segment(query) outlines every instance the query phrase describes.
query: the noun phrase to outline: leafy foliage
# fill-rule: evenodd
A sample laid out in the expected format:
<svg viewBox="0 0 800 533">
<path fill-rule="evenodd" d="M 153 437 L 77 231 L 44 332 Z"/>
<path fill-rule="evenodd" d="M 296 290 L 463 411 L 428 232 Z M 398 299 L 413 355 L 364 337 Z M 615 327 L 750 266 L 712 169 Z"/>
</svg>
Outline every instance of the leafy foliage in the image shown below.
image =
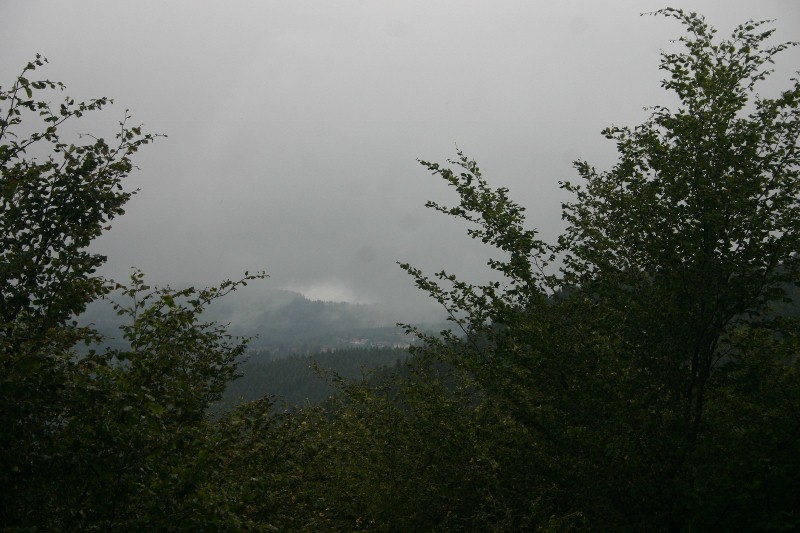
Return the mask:
<svg viewBox="0 0 800 533">
<path fill-rule="evenodd" d="M 92 361 L 77 361 L 70 349 L 77 341 L 93 339 L 91 331 L 76 327 L 70 319 L 84 310 L 86 304 L 109 290 L 104 280 L 92 275 L 105 258 L 87 251 L 88 244 L 103 231 L 109 221 L 123 213 L 122 207 L 131 194 L 121 189 L 121 181 L 133 168 L 129 157 L 154 137 L 123 121 L 112 146 L 101 138 L 90 137 L 90 142 L 76 145 L 62 141 L 58 127 L 106 106 L 111 101 L 105 98 L 79 103 L 67 97 L 56 109 L 46 101 L 33 98 L 42 90 L 64 90 L 62 84 L 45 80 L 28 80 L 46 60 L 39 56 L 27 66 L 9 89 L 0 89 L 0 248 L 0 351 L 3 372 L 0 376 L 0 424 L 4 428 L 0 442 L 0 452 L 4 458 L 0 478 L 3 488 L 2 507 L 9 510 L 9 498 L 24 499 L 28 482 L 52 470 L 53 447 L 70 419 L 69 408 L 76 383 L 94 372 Z M 41 128 L 22 128 L 23 118 L 41 121 Z M 12 520 L 13 511 L 2 512 L 4 520 Z M 43 160 L 30 154 L 47 153 Z M 32 512 L 36 505 L 27 507 Z"/>
<path fill-rule="evenodd" d="M 599 172 L 582 160 L 575 164 L 584 185 L 562 184 L 576 199 L 563 207 L 568 227 L 555 246 L 543 242 L 524 226 L 524 209 L 509 199 L 507 189 L 491 189 L 475 163 L 459 152 L 455 170 L 421 162 L 455 188 L 461 203 L 452 209 L 429 203 L 434 209 L 472 222 L 471 236 L 502 251 L 504 259 L 488 263 L 507 280 L 473 287 L 442 271 L 434 281 L 409 265 L 402 265 L 418 283 L 447 309 L 465 337 L 450 333 L 446 340 L 428 339 L 432 355 L 470 373 L 485 402 L 507 414 L 535 452 L 524 459 L 526 467 L 541 478 L 524 480 L 513 489 L 534 499 L 547 494 L 550 502 L 537 519 L 580 516 L 589 523 L 615 528 L 797 527 L 789 499 L 796 498 L 798 435 L 796 321 L 769 313 L 798 281 L 800 184 L 798 82 L 774 99 L 751 96 L 756 84 L 766 78 L 775 55 L 795 44 L 766 45 L 774 30 L 763 30 L 764 21 L 739 25 L 728 40 L 716 41 L 713 29 L 698 15 L 668 8 L 657 13 L 678 19 L 687 29 L 683 53 L 663 53 L 661 67 L 668 76 L 661 85 L 678 95 L 678 108 L 653 107 L 650 119 L 636 128 L 609 127 L 603 134 L 616 143 L 621 158 L 611 171 Z M 546 268 L 560 259 L 558 273 Z"/>
<path fill-rule="evenodd" d="M 89 144 L 68 144 L 62 140 L 58 128 L 67 121 L 104 108 L 111 101 L 103 98 L 77 104 L 69 98 L 55 111 L 47 101 L 32 98 L 37 91 L 64 89 L 60 83 L 28 80 L 28 76 L 46 61 L 37 55 L 9 90 L 0 91 L 0 102 L 5 103 L 0 124 L 0 222 L 2 245 L 0 249 L 0 424 L 4 428 L 0 440 L 0 525 L 4 528 L 86 529 L 187 527 L 205 518 L 198 482 L 214 465 L 208 447 L 211 431 L 204 416 L 209 403 L 218 400 L 247 344 L 228 336 L 223 326 L 199 321 L 199 315 L 212 302 L 252 280 L 265 277 L 263 272 L 203 290 L 152 289 L 136 271 L 129 287 L 121 287 L 131 306 L 116 305 L 119 314 L 130 320 L 122 329 L 131 350 L 97 350 L 102 338 L 88 327 L 79 327 L 75 319 L 88 304 L 118 286 L 94 274 L 105 258 L 86 249 L 119 214 L 131 194 L 122 188 L 122 181 L 134 167 L 129 157 L 156 137 L 122 121 L 113 147 L 91 135 Z M 42 129 L 31 128 L 27 120 L 41 118 Z M 31 134 L 21 139 L 22 118 Z M 81 341 L 94 347 L 77 351 Z M 34 153 L 48 154 L 42 161 Z"/>
</svg>

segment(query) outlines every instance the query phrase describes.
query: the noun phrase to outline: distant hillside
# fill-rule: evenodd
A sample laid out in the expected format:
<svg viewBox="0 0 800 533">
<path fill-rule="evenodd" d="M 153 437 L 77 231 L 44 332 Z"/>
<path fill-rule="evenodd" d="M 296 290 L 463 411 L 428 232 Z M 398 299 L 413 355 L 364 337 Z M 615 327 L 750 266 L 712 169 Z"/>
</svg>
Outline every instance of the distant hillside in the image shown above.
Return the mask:
<svg viewBox="0 0 800 533">
<path fill-rule="evenodd" d="M 283 290 L 260 290 L 235 293 L 213 304 L 203 317 L 208 320 L 228 324 L 232 334 L 252 338 L 250 349 L 275 353 L 308 354 L 320 352 L 353 348 L 404 348 L 416 341 L 395 325 L 398 321 L 407 321 L 408 317 L 394 316 L 378 305 L 315 301 L 309 300 L 300 294 Z M 80 319 L 81 323 L 94 325 L 106 338 L 106 345 L 123 349 L 125 344 L 118 329 L 120 320 L 107 301 L 94 302 Z M 442 324 L 417 324 L 427 329 L 437 330 L 446 326 Z"/>
<path fill-rule="evenodd" d="M 232 322 L 231 332 L 243 335 L 259 335 L 251 344 L 252 348 L 280 351 L 293 351 L 301 353 L 311 353 L 327 350 L 354 347 L 405 347 L 413 340 L 395 326 L 396 319 L 383 312 L 379 306 L 338 302 L 311 301 L 299 294 L 282 305 L 269 307 L 253 312 L 247 317 L 239 316 L 239 320 Z"/>
</svg>

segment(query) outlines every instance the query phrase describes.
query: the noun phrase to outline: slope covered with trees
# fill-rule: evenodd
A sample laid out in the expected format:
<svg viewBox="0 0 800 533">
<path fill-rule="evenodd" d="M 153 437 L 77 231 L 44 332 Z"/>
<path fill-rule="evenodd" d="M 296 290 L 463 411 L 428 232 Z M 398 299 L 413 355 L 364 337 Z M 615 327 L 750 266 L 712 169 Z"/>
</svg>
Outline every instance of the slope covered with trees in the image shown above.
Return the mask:
<svg viewBox="0 0 800 533">
<path fill-rule="evenodd" d="M 797 530 L 800 526 L 800 325 L 793 306 L 800 274 L 800 81 L 771 99 L 755 93 L 777 56 L 792 44 L 772 44 L 768 22 L 747 22 L 721 40 L 701 16 L 667 8 L 658 14 L 678 20 L 686 30 L 677 51 L 662 53 L 663 87 L 677 98 L 675 108 L 655 107 L 642 125 L 604 130 L 619 152 L 619 162 L 606 172 L 577 161 L 578 184 L 562 183 L 573 199 L 562 207 L 567 229 L 556 242 L 547 243 L 526 225 L 524 208 L 510 199 L 509 190 L 491 187 L 476 163 L 461 153 L 448 165 L 422 164 L 456 190 L 458 203 L 451 208 L 430 202 L 429 207 L 472 224 L 468 234 L 498 251 L 490 264 L 502 280 L 473 286 L 444 271 L 431 277 L 410 265 L 401 265 L 451 316 L 454 330 L 433 336 L 417 331 L 423 342 L 403 369 L 378 380 L 332 380 L 341 394 L 326 404 L 285 413 L 263 398 L 211 418 L 206 411 L 233 375 L 244 345 L 198 317 L 209 303 L 239 286 L 239 281 L 204 290 L 150 289 L 138 272 L 125 290 L 133 303 L 121 309 L 131 350 L 76 351 L 75 344 L 97 336 L 71 319 L 113 286 L 92 273 L 103 260 L 85 250 L 129 197 L 118 186 L 131 168 L 129 156 L 152 138 L 122 124 L 118 145 L 110 148 L 101 138 L 77 148 L 59 141 L 59 123 L 106 105 L 105 99 L 53 111 L 31 95 L 58 85 L 26 79 L 42 61 L 30 65 L 10 90 L 1 91 L 0 154 L 2 217 L 0 374 L 0 452 L 0 524 L 6 529 L 382 530 Z M 23 142 L 10 135 L 27 113 L 45 118 L 44 129 Z M 42 161 L 26 158 L 25 148 L 49 142 L 53 155 Z"/>
<path fill-rule="evenodd" d="M 358 380 L 382 371 L 384 367 L 402 367 L 408 357 L 408 350 L 400 348 L 351 348 L 305 355 L 281 353 L 270 353 L 268 358 L 258 357 L 258 352 L 250 354 L 238 368 L 242 376 L 231 382 L 225 391 L 220 407 L 225 408 L 266 397 L 274 397 L 276 402 L 294 408 L 309 404 L 319 404 L 338 392 L 331 381 L 337 379 Z"/>
</svg>

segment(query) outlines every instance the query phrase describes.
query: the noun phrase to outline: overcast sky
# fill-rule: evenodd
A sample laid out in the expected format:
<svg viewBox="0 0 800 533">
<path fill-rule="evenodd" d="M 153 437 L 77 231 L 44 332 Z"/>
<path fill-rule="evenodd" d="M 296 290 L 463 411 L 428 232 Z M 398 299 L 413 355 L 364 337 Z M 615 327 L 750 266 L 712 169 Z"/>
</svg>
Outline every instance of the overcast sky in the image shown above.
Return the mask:
<svg viewBox="0 0 800 533">
<path fill-rule="evenodd" d="M 209 283 L 263 268 L 270 274 L 267 287 L 295 289 L 315 298 L 391 304 L 413 313 L 426 301 L 394 262 L 406 260 L 432 273 L 442 267 L 476 281 L 480 279 L 487 252 L 466 237 L 463 225 L 423 207 L 428 198 L 451 205 L 456 196 L 415 162 L 417 158 L 441 162 L 455 155 L 455 144 L 478 161 L 490 183 L 511 188 L 511 197 L 528 209 L 529 224 L 551 240 L 561 230 L 559 180 L 576 178 L 570 162 L 580 157 L 604 169 L 614 163 L 614 146 L 599 135 L 604 126 L 639 124 L 646 115 L 641 107 L 672 102 L 660 88 L 659 51 L 683 31 L 674 19 L 639 16 L 669 4 L 648 1 L 520 2 L 494 1 L 191 1 L 81 2 L 0 0 L 0 85 L 7 86 L 37 51 L 51 60 L 43 75 L 64 82 L 73 98 L 113 97 L 117 105 L 85 121 L 80 130 L 110 136 L 127 107 L 145 130 L 169 135 L 135 156 L 140 170 L 131 175 L 127 188 L 141 190 L 96 248 L 110 257 L 105 274 L 124 279 L 134 264 L 159 283 Z M 777 40 L 800 40 L 800 1 L 673 2 L 669 5 L 699 11 L 724 35 L 746 19 L 777 19 Z M 800 69 L 800 50 L 783 53 L 771 87 L 788 87 L 786 80 Z"/>
</svg>

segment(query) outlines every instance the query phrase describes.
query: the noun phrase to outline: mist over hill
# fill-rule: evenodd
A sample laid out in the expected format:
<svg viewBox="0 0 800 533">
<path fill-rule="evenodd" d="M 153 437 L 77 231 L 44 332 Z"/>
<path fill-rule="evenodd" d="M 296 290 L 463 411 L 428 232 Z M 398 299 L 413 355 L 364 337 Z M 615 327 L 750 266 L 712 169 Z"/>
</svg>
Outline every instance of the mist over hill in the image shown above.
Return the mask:
<svg viewBox="0 0 800 533">
<path fill-rule="evenodd" d="M 406 334 L 396 323 L 408 323 L 430 330 L 438 330 L 445 327 L 444 320 L 411 320 L 378 304 L 362 304 L 311 300 L 296 292 L 279 289 L 259 289 L 252 290 L 248 287 L 213 303 L 203 315 L 205 320 L 228 324 L 231 335 L 252 338 L 249 347 L 253 351 L 281 354 L 307 354 L 353 348 L 404 348 L 413 343 L 414 337 Z M 82 324 L 91 324 L 106 337 L 106 345 L 124 348 L 125 344 L 118 327 L 122 322 L 113 309 L 111 301 L 124 305 L 128 303 L 120 294 L 113 294 L 105 300 L 94 302 L 80 318 Z"/>
</svg>

